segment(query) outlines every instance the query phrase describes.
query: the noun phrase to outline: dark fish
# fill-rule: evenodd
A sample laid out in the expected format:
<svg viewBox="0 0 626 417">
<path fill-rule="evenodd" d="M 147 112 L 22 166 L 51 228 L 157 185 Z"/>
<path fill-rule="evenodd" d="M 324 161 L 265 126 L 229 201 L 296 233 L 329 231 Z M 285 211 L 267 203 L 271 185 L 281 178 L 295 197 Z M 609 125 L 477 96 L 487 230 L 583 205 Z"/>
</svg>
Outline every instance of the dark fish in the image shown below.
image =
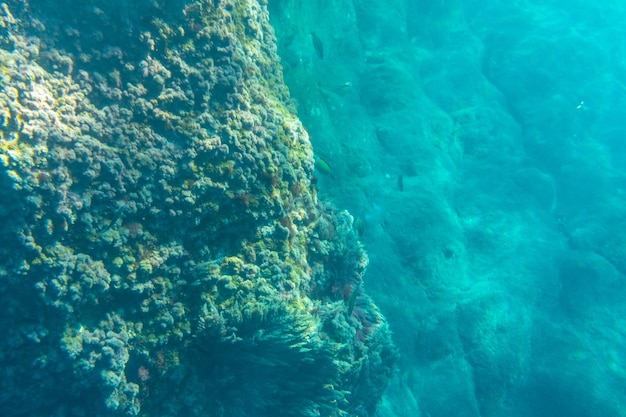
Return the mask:
<svg viewBox="0 0 626 417">
<path fill-rule="evenodd" d="M 121 219 L 123 214 L 126 209 L 126 205 L 125 203 L 121 203 L 115 213 L 112 220 L 111 221 L 108 226 L 104 227 L 100 232 L 100 234 L 102 234 L 106 232 L 116 225 L 119 220 Z"/>
<path fill-rule="evenodd" d="M 323 45 L 321 39 L 314 33 L 316 32 L 311 32 L 311 37 L 314 49 L 319 59 L 323 59 L 324 57 L 324 50 Z"/>
<path fill-rule="evenodd" d="M 399 190 L 402 191 L 404 190 L 403 177 L 401 173 L 398 177 L 397 183 L 398 185 Z"/>
</svg>

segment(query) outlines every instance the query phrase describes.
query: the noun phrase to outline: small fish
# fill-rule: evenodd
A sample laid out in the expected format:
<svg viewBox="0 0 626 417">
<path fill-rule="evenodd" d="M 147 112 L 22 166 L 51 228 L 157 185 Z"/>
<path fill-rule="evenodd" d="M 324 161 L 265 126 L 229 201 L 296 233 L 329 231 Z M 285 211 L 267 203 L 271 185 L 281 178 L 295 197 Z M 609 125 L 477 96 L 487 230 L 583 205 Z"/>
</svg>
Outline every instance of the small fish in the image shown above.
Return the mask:
<svg viewBox="0 0 626 417">
<path fill-rule="evenodd" d="M 348 301 L 347 315 L 350 317 L 354 309 L 356 298 L 360 288 L 361 284 L 362 283 L 358 283 L 354 288 L 351 293 Z"/>
<path fill-rule="evenodd" d="M 315 168 L 320 172 L 327 175 L 331 176 L 333 175 L 333 171 L 329 164 L 318 156 L 314 155 Z"/>
<path fill-rule="evenodd" d="M 365 225 L 361 217 L 357 217 L 354 222 L 354 229 L 356 230 L 357 234 L 359 237 L 363 237 L 363 235 L 365 231 Z"/>
<path fill-rule="evenodd" d="M 105 227 L 101 230 L 100 234 L 102 234 L 106 232 L 116 225 L 116 224 L 121 218 L 123 214 L 126 209 L 126 204 L 122 202 L 116 211 L 113 218 L 109 224 L 109 225 Z"/>
<path fill-rule="evenodd" d="M 403 177 L 401 173 L 398 177 L 397 181 L 398 187 L 399 190 L 402 191 L 404 190 Z"/>
<path fill-rule="evenodd" d="M 346 93 L 352 91 L 353 91 L 354 87 L 353 83 L 351 81 L 347 81 L 342 84 L 334 88 L 334 92 L 335 91 L 339 93 Z"/>
<path fill-rule="evenodd" d="M 324 57 L 324 50 L 323 45 L 321 39 L 317 36 L 315 32 L 311 31 L 311 37 L 314 49 L 319 59 L 323 59 Z"/>
</svg>

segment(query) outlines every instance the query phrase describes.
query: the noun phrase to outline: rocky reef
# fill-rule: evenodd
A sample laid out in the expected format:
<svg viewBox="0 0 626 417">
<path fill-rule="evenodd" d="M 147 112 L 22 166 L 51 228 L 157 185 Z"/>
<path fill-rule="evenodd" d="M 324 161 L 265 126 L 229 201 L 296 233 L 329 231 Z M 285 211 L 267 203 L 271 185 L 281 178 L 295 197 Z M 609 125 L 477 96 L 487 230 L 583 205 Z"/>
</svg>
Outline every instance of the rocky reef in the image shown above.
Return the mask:
<svg viewBox="0 0 626 417">
<path fill-rule="evenodd" d="M 360 416 L 373 415 L 393 370 L 396 355 L 385 319 L 360 285 L 368 260 L 354 230 L 352 217 L 317 198 L 311 146 L 284 87 L 267 10 L 262 1 L 103 0 L 13 1 L 0 2 L 0 230 L 0 300 L 4 309 L 0 318 L 1 414 L 5 416 L 48 415 L 53 416 Z"/>
</svg>

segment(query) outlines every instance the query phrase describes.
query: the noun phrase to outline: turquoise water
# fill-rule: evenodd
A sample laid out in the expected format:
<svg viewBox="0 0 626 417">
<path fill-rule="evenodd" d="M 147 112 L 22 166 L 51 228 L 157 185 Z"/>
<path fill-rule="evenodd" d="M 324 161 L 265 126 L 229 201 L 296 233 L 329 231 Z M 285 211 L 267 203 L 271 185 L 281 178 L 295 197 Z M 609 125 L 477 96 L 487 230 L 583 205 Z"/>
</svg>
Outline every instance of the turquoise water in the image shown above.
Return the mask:
<svg viewBox="0 0 626 417">
<path fill-rule="evenodd" d="M 323 193 L 364 221 L 362 237 L 371 260 L 365 283 L 387 317 L 402 355 L 397 378 L 386 392 L 380 416 L 617 416 L 626 414 L 625 263 L 626 62 L 625 7 L 622 2 L 499 1 L 358 1 L 316 2 L 280 0 L 269 4 L 287 84 L 316 150 L 334 170 L 333 178 L 320 174 Z M 312 41 L 312 31 L 324 46 L 321 58 Z"/>
<path fill-rule="evenodd" d="M 618 1 L 332 0 L 162 0 L 0 0 L 0 196 L 0 416 L 303 417 L 626 417 L 626 5 Z"/>
</svg>

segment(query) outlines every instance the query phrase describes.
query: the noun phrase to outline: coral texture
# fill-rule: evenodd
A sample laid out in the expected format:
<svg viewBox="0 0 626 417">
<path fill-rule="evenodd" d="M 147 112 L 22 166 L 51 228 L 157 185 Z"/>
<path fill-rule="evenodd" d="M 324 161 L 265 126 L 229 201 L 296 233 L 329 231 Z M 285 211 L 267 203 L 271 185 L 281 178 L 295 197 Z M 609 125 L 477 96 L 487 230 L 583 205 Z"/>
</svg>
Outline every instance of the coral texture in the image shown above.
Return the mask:
<svg viewBox="0 0 626 417">
<path fill-rule="evenodd" d="M 265 5 L 255 1 L 129 1 L 18 0 L 0 3 L 0 152 L 1 231 L 0 296 L 4 311 L 0 317 L 1 415 L 276 416 L 340 416 L 373 414 L 393 369 L 395 354 L 386 322 L 361 285 L 367 259 L 353 229 L 352 216 L 318 200 L 312 179 L 313 153 L 305 131 L 294 113 L 284 86 Z"/>
</svg>

